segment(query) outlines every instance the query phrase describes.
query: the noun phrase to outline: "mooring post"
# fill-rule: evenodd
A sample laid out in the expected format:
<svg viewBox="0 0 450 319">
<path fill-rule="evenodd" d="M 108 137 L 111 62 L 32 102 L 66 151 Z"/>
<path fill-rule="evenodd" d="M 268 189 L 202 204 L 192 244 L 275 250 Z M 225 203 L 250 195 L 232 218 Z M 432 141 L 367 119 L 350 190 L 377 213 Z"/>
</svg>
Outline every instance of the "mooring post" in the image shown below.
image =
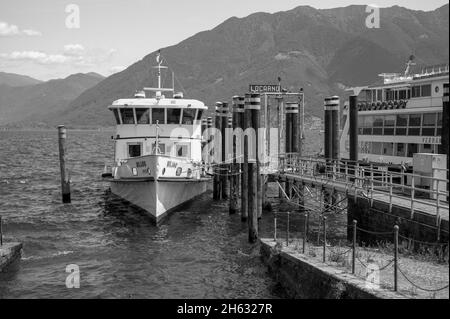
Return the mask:
<svg viewBox="0 0 450 319">
<path fill-rule="evenodd" d="M 326 222 L 327 218 L 325 215 L 323 218 L 323 263 L 325 263 L 326 259 Z"/>
<path fill-rule="evenodd" d="M 241 221 L 247 221 L 248 217 L 248 156 L 248 150 L 249 152 L 248 145 L 249 145 L 248 141 L 248 137 L 243 134 L 242 136 L 244 147 L 243 151 L 244 157 L 243 164 L 241 165 L 242 169 L 241 184 Z M 238 100 L 238 107 L 241 111 L 240 112 L 240 124 L 243 131 L 247 130 L 247 118 L 249 114 L 244 108 L 245 102 L 245 98 L 241 95 Z"/>
<path fill-rule="evenodd" d="M 304 216 L 304 225 L 303 238 L 302 249 L 302 253 L 305 254 L 305 248 L 307 239 L 308 223 L 308 213 L 305 213 Z"/>
<path fill-rule="evenodd" d="M 222 102 L 216 102 L 215 113 L 215 123 L 214 146 L 214 151 L 216 154 L 222 152 L 222 137 L 217 135 L 221 133 L 221 129 L 222 119 L 221 121 L 222 113 Z M 221 165 L 220 160 L 222 158 L 222 154 L 219 156 L 214 156 L 219 162 L 213 161 L 214 166 L 213 173 L 214 171 L 213 188 L 213 200 L 217 200 L 221 199 L 221 195 L 222 193 L 221 189 L 220 176 L 221 171 L 220 169 Z"/>
<path fill-rule="evenodd" d="M 332 97 L 326 97 L 324 103 L 324 147 L 325 165 L 326 175 L 328 178 L 330 168 L 333 161 L 333 122 L 332 109 L 333 111 Z M 325 209 L 326 211 L 329 207 L 331 200 L 329 192 L 325 191 L 324 200 Z"/>
<path fill-rule="evenodd" d="M 0 246 L 4 245 L 3 244 L 3 238 L 2 223 L 2 218 L 0 215 Z"/>
<path fill-rule="evenodd" d="M 206 136 L 207 140 L 207 144 L 211 142 L 211 133 L 213 125 L 212 122 L 212 117 L 207 117 L 207 126 L 208 130 Z M 211 151 L 208 151 L 208 154 L 206 154 L 207 158 L 206 157 L 208 171 L 210 171 L 211 167 Z M 213 171 L 212 172 L 213 174 Z"/>
<path fill-rule="evenodd" d="M 221 198 L 224 199 L 228 199 L 229 187 L 229 183 L 228 179 L 229 175 L 229 164 L 227 163 L 226 152 L 226 129 L 228 126 L 228 119 L 229 107 L 227 102 L 223 102 L 222 105 L 221 127 L 222 139 L 222 154 L 221 177 L 220 179 L 221 183 L 221 193 L 222 191 Z"/>
<path fill-rule="evenodd" d="M 286 239 L 286 246 L 289 246 L 289 239 L 290 223 L 290 212 L 287 212 L 287 224 L 286 228 L 287 226 Z"/>
<path fill-rule="evenodd" d="M 58 128 L 59 153 L 61 181 L 62 199 L 62 203 L 71 203 L 70 182 L 70 178 L 68 170 L 66 168 L 66 129 L 64 125 L 59 125 Z"/>
<path fill-rule="evenodd" d="M 238 201 L 239 183 L 240 171 L 237 156 L 237 148 L 238 147 L 236 138 L 233 133 L 231 137 L 233 146 L 232 145 L 233 151 L 233 160 L 231 173 L 230 192 L 230 200 L 229 213 L 232 214 L 236 213 L 238 206 Z M 235 95 L 232 100 L 232 128 L 234 132 L 240 126 L 239 119 L 239 111 L 237 102 L 239 97 Z"/>
<path fill-rule="evenodd" d="M 449 83 L 444 83 L 443 92 L 443 100 L 442 123 L 442 130 L 441 145 L 439 153 L 447 155 L 447 180 L 446 187 L 447 193 L 449 190 L 449 175 L 450 165 L 449 142 L 450 144 L 449 137 L 450 115 L 449 94 Z M 447 203 L 449 200 L 449 196 L 447 196 Z"/>
<path fill-rule="evenodd" d="M 276 243 L 277 237 L 277 214 L 275 211 L 274 216 L 274 240 Z"/>
<path fill-rule="evenodd" d="M 355 220 L 353 220 L 353 232 L 352 249 L 352 274 L 355 274 L 355 267 L 356 249 L 357 231 L 357 221 Z"/>
<path fill-rule="evenodd" d="M 251 133 L 246 136 L 247 140 L 248 174 L 248 212 L 249 242 L 252 243 L 256 242 L 258 235 L 257 186 L 258 174 L 257 166 L 258 156 L 258 146 L 257 148 L 258 140 L 257 127 L 260 107 L 260 95 L 255 93 L 247 93 L 245 96 L 245 111 L 247 122 L 247 127 L 251 129 Z"/>
<path fill-rule="evenodd" d="M 399 227 L 400 226 L 396 225 L 394 227 L 394 291 L 397 291 L 398 287 L 398 272 L 397 274 L 398 268 L 398 241 Z"/>
</svg>

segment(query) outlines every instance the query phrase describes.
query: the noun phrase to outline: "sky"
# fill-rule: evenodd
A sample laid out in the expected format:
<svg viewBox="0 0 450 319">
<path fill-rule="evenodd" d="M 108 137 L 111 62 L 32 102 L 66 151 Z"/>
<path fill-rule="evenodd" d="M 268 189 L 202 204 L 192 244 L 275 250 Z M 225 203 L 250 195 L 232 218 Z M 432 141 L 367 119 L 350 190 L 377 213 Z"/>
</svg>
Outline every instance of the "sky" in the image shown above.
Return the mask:
<svg viewBox="0 0 450 319">
<path fill-rule="evenodd" d="M 232 16 L 244 17 L 255 12 L 271 12 L 286 11 L 301 5 L 309 5 L 319 9 L 341 7 L 355 4 L 385 7 L 397 5 L 416 10 L 431 11 L 445 4 L 447 0 L 372 0 L 368 1 L 352 0 L 332 0 L 310 1 L 288 0 L 128 0 L 0 0 L 0 71 L 28 75 L 41 80 L 65 77 L 74 73 L 96 72 L 106 76 L 122 70 L 155 50 L 175 44 L 201 31 L 210 30 Z"/>
</svg>

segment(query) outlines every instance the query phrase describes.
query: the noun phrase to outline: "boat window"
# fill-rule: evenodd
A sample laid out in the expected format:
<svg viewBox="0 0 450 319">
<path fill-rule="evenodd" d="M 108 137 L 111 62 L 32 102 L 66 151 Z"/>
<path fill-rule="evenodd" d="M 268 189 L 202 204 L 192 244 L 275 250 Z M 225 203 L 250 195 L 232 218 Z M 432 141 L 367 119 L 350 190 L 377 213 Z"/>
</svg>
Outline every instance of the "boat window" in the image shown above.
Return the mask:
<svg viewBox="0 0 450 319">
<path fill-rule="evenodd" d="M 408 146 L 407 153 L 407 157 L 413 157 L 413 153 L 414 154 L 418 152 L 418 144 L 413 143 L 409 143 Z"/>
<path fill-rule="evenodd" d="M 375 127 L 382 127 L 383 125 L 383 116 L 376 116 L 374 120 L 373 125 Z"/>
<path fill-rule="evenodd" d="M 167 109 L 167 124 L 178 124 L 180 123 L 181 109 L 179 108 L 174 108 L 172 109 Z"/>
<path fill-rule="evenodd" d="M 152 154 L 165 154 L 165 144 L 161 143 L 159 143 L 159 149 L 157 150 L 156 146 L 156 142 L 155 142 L 153 143 L 152 144 Z"/>
<path fill-rule="evenodd" d="M 437 114 L 437 124 L 438 126 L 442 126 L 442 112 L 438 113 Z"/>
<path fill-rule="evenodd" d="M 197 117 L 196 120 L 199 121 L 201 120 L 203 114 L 203 110 L 202 109 L 198 109 Z"/>
<path fill-rule="evenodd" d="M 426 153 L 434 153 L 434 148 L 432 144 L 424 144 L 423 143 L 421 152 Z"/>
<path fill-rule="evenodd" d="M 165 124 L 165 109 L 163 108 L 152 108 L 152 124 L 156 124 L 158 120 L 159 125 L 160 124 Z"/>
<path fill-rule="evenodd" d="M 135 124 L 134 119 L 133 109 L 129 108 L 121 108 L 120 111 L 121 116 L 123 125 L 124 124 Z"/>
<path fill-rule="evenodd" d="M 137 157 L 141 156 L 142 150 L 142 143 L 128 143 L 128 154 L 129 158 L 136 157 Z"/>
<path fill-rule="evenodd" d="M 435 126 L 436 122 L 436 113 L 424 113 L 423 116 L 423 125 L 426 126 Z"/>
<path fill-rule="evenodd" d="M 150 122 L 150 116 L 149 118 L 150 110 L 147 108 L 136 108 L 135 113 L 136 111 L 136 115 L 137 123 L 140 124 L 149 124 Z"/>
<path fill-rule="evenodd" d="M 373 142 L 372 145 L 372 149 L 371 153 L 373 154 L 376 154 L 381 155 L 382 143 L 380 142 Z"/>
<path fill-rule="evenodd" d="M 392 156 L 393 154 L 393 150 L 394 148 L 393 143 L 388 142 L 384 142 L 383 145 L 383 155 Z"/>
<path fill-rule="evenodd" d="M 182 124 L 192 125 L 194 121 L 196 110 L 197 109 L 183 109 L 182 122 Z"/>
<path fill-rule="evenodd" d="M 409 126 L 420 126 L 421 124 L 421 114 L 410 114 L 409 122 Z"/>
<path fill-rule="evenodd" d="M 188 157 L 188 145 L 176 145 L 176 156 L 179 157 Z"/>
<path fill-rule="evenodd" d="M 396 124 L 398 128 L 400 126 L 403 127 L 407 126 L 408 120 L 408 115 L 397 115 L 397 117 Z"/>
<path fill-rule="evenodd" d="M 396 116 L 394 115 L 388 115 L 384 117 L 384 126 L 388 126 L 390 127 L 395 125 Z"/>
<path fill-rule="evenodd" d="M 407 91 L 405 90 L 400 90 L 399 93 L 399 99 L 402 100 L 407 99 Z"/>
<path fill-rule="evenodd" d="M 422 85 L 421 90 L 421 95 L 422 97 L 426 97 L 431 96 L 431 84 L 426 84 L 428 85 Z"/>
<path fill-rule="evenodd" d="M 382 89 L 378 89 L 380 90 L 377 90 L 377 101 L 382 101 Z"/>
<path fill-rule="evenodd" d="M 405 143 L 397 143 L 396 146 L 396 151 L 395 156 L 405 157 L 406 153 L 406 148 Z"/>
<path fill-rule="evenodd" d="M 420 86 L 413 86 L 411 89 L 411 94 L 412 92 L 411 96 L 412 98 L 419 97 L 420 97 Z"/>
<path fill-rule="evenodd" d="M 119 112 L 118 109 L 113 109 L 114 116 L 117 124 L 120 124 Z"/>
</svg>

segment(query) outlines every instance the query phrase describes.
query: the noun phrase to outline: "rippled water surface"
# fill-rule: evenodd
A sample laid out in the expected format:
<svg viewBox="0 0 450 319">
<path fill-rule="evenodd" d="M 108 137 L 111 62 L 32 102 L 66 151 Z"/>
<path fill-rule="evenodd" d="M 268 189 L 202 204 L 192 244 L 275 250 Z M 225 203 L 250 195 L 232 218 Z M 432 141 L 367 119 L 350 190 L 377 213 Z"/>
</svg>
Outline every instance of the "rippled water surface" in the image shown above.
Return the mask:
<svg viewBox="0 0 450 319">
<path fill-rule="evenodd" d="M 105 163 L 110 161 L 114 153 L 109 132 L 69 131 L 67 144 L 72 183 L 72 204 L 61 204 L 57 139 L 57 131 L 23 132 L 2 131 L 0 135 L 0 214 L 4 220 L 5 241 L 22 241 L 24 248 L 22 260 L 0 275 L 0 298 L 35 298 L 39 297 L 60 298 L 80 297 L 85 298 L 101 297 L 140 298 L 270 298 L 283 297 L 260 260 L 258 246 L 247 244 L 246 224 L 241 223 L 239 215 L 229 216 L 227 202 L 213 202 L 210 193 L 206 193 L 198 200 L 170 216 L 162 225 L 156 226 L 139 210 L 129 206 L 108 193 L 108 184 L 101 181 L 99 177 Z M 81 273 L 81 288 L 68 290 L 65 285 L 66 267 L 69 263 L 78 265 Z M 271 233 L 272 213 L 265 213 L 262 222 L 262 235 Z"/>
</svg>

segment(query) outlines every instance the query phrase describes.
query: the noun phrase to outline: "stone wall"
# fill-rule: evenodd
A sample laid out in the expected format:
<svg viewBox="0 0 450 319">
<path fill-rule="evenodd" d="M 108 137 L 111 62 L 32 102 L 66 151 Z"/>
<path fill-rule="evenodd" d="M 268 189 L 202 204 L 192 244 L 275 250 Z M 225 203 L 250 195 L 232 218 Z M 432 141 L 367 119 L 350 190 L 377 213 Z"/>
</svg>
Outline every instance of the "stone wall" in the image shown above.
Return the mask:
<svg viewBox="0 0 450 319">
<path fill-rule="evenodd" d="M 312 299 L 402 299 L 406 297 L 401 294 L 383 289 L 368 289 L 364 280 L 335 268 L 313 260 L 303 255 L 297 253 L 292 249 L 284 247 L 282 251 L 277 251 L 273 239 L 261 239 L 261 256 L 263 260 L 267 265 L 271 274 L 275 279 L 284 289 L 289 298 Z"/>
<path fill-rule="evenodd" d="M 4 243 L 0 248 L 0 272 L 4 270 L 9 265 L 15 261 L 20 259 L 21 257 L 22 245 L 21 243 Z"/>
<path fill-rule="evenodd" d="M 371 208 L 369 200 L 359 198 L 355 201 L 352 197 L 348 197 L 348 224 L 351 225 L 354 218 L 358 223 L 358 227 L 366 230 L 380 232 L 389 232 L 393 231 L 393 226 L 397 224 L 399 227 L 399 234 L 412 239 L 427 242 L 436 242 L 438 237 L 438 229 L 435 216 L 428 214 L 424 214 L 416 211 L 411 220 L 411 210 L 401 207 L 393 206 L 391 212 L 389 212 L 389 205 L 375 200 Z M 448 244 L 449 238 L 449 221 L 441 219 L 440 224 L 440 237 L 439 242 Z M 369 243 L 375 241 L 383 240 L 384 238 L 358 232 L 358 240 Z M 352 240 L 352 229 L 348 228 L 348 239 Z M 385 235 L 384 240 L 393 241 L 393 236 L 389 237 Z"/>
</svg>

